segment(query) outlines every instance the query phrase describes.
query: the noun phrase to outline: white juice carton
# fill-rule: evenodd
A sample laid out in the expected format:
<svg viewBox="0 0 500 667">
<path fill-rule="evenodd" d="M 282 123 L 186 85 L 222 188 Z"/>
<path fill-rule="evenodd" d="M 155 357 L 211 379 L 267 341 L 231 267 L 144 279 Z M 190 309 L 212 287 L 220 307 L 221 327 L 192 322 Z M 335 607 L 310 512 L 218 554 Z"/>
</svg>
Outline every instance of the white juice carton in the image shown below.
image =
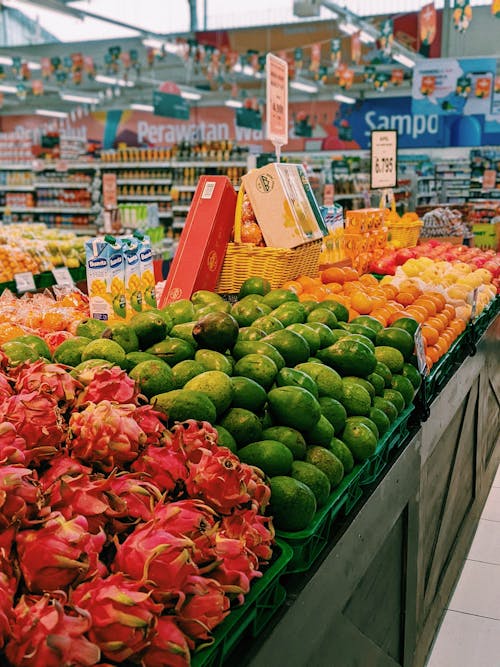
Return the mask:
<svg viewBox="0 0 500 667">
<path fill-rule="evenodd" d="M 132 317 L 134 314 L 143 310 L 143 297 L 141 281 L 140 250 L 140 242 L 134 237 L 129 236 L 120 238 L 123 248 L 125 271 L 125 293 L 127 313 L 128 318 Z"/>
<path fill-rule="evenodd" d="M 153 257 L 152 248 L 149 236 L 135 233 L 136 238 L 140 238 L 140 244 L 139 253 L 141 272 L 141 285 L 143 297 L 143 309 L 157 308 L 156 294 L 155 290 L 156 284 L 154 272 Z"/>
<path fill-rule="evenodd" d="M 85 245 L 86 255 L 86 266 L 90 313 L 91 317 L 105 321 L 125 320 L 126 316 L 124 257 L 121 244 L 116 242 L 115 238 L 106 236 L 87 241 Z"/>
</svg>

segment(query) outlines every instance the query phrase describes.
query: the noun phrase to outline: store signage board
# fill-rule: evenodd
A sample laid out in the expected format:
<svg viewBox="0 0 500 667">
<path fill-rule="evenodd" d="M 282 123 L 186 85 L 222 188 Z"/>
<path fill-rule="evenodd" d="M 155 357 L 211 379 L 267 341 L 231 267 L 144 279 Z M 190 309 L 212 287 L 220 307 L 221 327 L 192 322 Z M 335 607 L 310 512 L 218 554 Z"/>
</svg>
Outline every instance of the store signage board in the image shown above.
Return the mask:
<svg viewBox="0 0 500 667">
<path fill-rule="evenodd" d="M 30 272 L 22 272 L 14 275 L 14 279 L 16 284 L 16 289 L 18 293 L 22 293 L 30 291 L 34 291 L 37 289 L 34 280 L 34 275 Z"/>
<path fill-rule="evenodd" d="M 266 59 L 266 138 L 272 142 L 276 149 L 277 161 L 280 162 L 281 147 L 288 143 L 288 63 L 284 60 L 268 52 Z"/>
<path fill-rule="evenodd" d="M 117 181 L 115 173 L 105 173 L 102 178 L 103 200 L 104 208 L 109 210 L 117 208 Z"/>
<path fill-rule="evenodd" d="M 153 92 L 153 100 L 154 114 L 158 116 L 181 119 L 188 120 L 190 116 L 190 108 L 188 103 L 180 94 L 180 89 L 174 84 L 170 82 L 165 82 L 159 89 Z"/>
<path fill-rule="evenodd" d="M 397 160 L 398 134 L 396 130 L 372 130 L 371 135 L 370 164 L 371 176 L 370 185 L 371 189 L 380 189 L 397 187 Z"/>
<path fill-rule="evenodd" d="M 67 286 L 71 287 L 74 285 L 74 281 L 67 267 L 59 267 L 51 270 L 57 285 L 61 287 Z"/>
<path fill-rule="evenodd" d="M 259 110 L 251 109 L 244 108 L 236 109 L 236 125 L 239 127 L 244 127 L 256 130 L 262 130 L 262 118 L 261 114 Z"/>
</svg>

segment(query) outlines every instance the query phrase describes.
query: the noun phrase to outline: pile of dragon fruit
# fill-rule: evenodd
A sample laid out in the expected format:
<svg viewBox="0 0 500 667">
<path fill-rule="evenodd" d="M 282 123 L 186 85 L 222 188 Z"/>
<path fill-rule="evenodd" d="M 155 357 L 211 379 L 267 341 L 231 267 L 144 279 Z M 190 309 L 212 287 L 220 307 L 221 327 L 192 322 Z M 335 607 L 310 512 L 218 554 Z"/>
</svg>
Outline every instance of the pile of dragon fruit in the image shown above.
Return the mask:
<svg viewBox="0 0 500 667">
<path fill-rule="evenodd" d="M 64 366 L 40 361 L 9 370 L 6 358 L 0 358 L 0 663 L 20 667 L 86 667 L 125 663 L 150 667 L 189 666 L 192 652 L 212 642 L 212 631 L 234 607 L 242 603 L 253 579 L 261 575 L 260 567 L 271 559 L 274 533 L 270 519 L 262 515 L 270 497 L 269 488 L 255 469 L 240 462 L 230 450 L 217 446 L 217 432 L 206 422 L 189 421 L 166 429 L 166 416 L 143 403 L 133 380 L 120 368 L 88 368 L 75 379 Z"/>
</svg>

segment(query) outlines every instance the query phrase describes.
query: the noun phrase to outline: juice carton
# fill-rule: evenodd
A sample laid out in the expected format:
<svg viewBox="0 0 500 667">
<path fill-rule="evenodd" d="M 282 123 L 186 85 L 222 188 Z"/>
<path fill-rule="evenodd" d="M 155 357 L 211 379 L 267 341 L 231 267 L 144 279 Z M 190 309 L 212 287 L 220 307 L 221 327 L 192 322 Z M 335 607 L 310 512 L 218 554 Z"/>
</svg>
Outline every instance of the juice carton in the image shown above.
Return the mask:
<svg viewBox="0 0 500 667">
<path fill-rule="evenodd" d="M 141 278 L 141 286 L 143 297 L 143 309 L 157 308 L 156 293 L 156 284 L 154 271 L 152 247 L 149 236 L 142 234 L 136 230 L 134 236 L 139 244 L 139 259 Z"/>
<path fill-rule="evenodd" d="M 89 297 L 89 305 L 91 317 L 105 321 L 124 320 L 126 316 L 124 258 L 121 244 L 117 242 L 114 237 L 106 236 L 87 241 L 85 245 L 87 281 Z"/>
<path fill-rule="evenodd" d="M 140 242 L 133 237 L 121 237 L 124 259 L 125 289 L 125 294 L 127 314 L 127 318 L 132 317 L 134 313 L 141 312 L 143 308 L 143 295 L 141 282 L 140 249 Z"/>
</svg>

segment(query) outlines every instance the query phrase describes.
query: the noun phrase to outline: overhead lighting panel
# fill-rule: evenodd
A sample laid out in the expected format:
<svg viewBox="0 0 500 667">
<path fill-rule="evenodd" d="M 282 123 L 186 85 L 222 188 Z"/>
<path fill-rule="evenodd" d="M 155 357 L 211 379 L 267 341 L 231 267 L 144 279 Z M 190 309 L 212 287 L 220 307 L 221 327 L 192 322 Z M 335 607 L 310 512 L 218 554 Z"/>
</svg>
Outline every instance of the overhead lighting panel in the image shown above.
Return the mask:
<svg viewBox="0 0 500 667">
<path fill-rule="evenodd" d="M 308 93 L 313 94 L 318 92 L 318 88 L 315 84 L 296 80 L 295 80 L 290 83 L 291 87 L 297 90 Z"/>
<path fill-rule="evenodd" d="M 392 53 L 392 58 L 399 63 L 409 68 L 413 68 L 416 64 L 414 60 L 413 60 L 409 57 L 403 54 L 399 53 L 394 53 L 393 55 Z"/>
<path fill-rule="evenodd" d="M 359 28 L 354 25 L 350 22 L 343 21 L 338 24 L 339 31 L 340 30 L 346 34 L 351 36 L 360 30 L 359 29 Z"/>
<path fill-rule="evenodd" d="M 131 109 L 141 111 L 152 112 L 155 110 L 154 109 L 153 105 L 142 104 L 138 103 L 132 103 L 130 106 Z"/>
<path fill-rule="evenodd" d="M 97 104 L 101 100 L 96 96 L 88 96 L 76 94 L 68 93 L 61 93 L 61 99 L 66 101 L 87 104 Z"/>
<path fill-rule="evenodd" d="M 230 99 L 225 101 L 225 105 L 232 108 L 241 108 L 243 107 L 243 103 L 241 101 L 232 99 Z"/>
<path fill-rule="evenodd" d="M 14 86 L 4 84 L 0 84 L 0 92 L 11 93 L 15 94 L 16 93 L 18 92 L 17 88 Z"/>
<path fill-rule="evenodd" d="M 110 85 L 114 85 L 122 87 L 134 87 L 135 84 L 131 81 L 126 80 L 104 75 L 98 75 L 95 77 L 95 81 L 106 84 Z"/>
<path fill-rule="evenodd" d="M 345 95 L 339 93 L 334 95 L 334 100 L 348 104 L 355 104 L 356 102 L 356 98 L 355 98 Z"/>
<path fill-rule="evenodd" d="M 37 109 L 35 112 L 36 115 L 51 117 L 64 119 L 68 117 L 68 113 L 54 110 L 44 109 Z"/>
</svg>

